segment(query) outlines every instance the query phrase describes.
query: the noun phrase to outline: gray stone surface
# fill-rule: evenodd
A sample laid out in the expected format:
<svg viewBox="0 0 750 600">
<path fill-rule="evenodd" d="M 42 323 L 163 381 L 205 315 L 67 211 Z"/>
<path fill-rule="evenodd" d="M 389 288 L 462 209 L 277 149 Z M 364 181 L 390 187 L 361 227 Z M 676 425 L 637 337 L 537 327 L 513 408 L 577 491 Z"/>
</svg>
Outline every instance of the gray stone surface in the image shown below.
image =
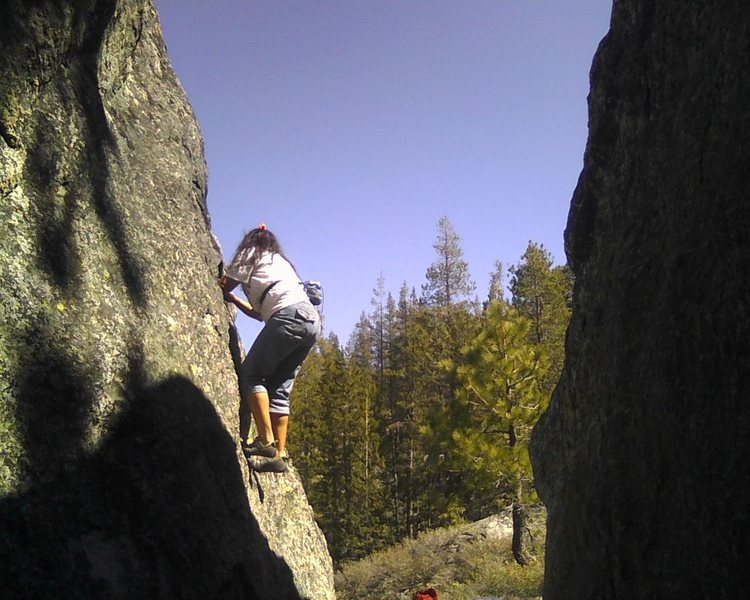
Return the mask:
<svg viewBox="0 0 750 600">
<path fill-rule="evenodd" d="M 233 358 L 239 351 L 231 318 L 216 284 L 221 256 L 211 234 L 206 203 L 206 171 L 200 131 L 188 101 L 169 63 L 155 10 L 149 0 L 3 1 L 0 5 L 0 530 L 0 577 L 3 598 L 334 598 L 331 560 L 296 473 L 251 476 L 238 448 L 240 421 Z"/>
<path fill-rule="evenodd" d="M 532 450 L 538 487 L 549 511 L 544 600 L 620 598 L 739 598 L 747 594 L 748 518 L 750 355 L 750 77 L 750 5 L 745 1 L 706 2 L 619 0 L 614 3 L 612 27 L 595 56 L 589 101 L 590 129 L 583 170 L 573 198 L 565 245 L 576 279 L 573 316 L 567 341 L 567 363 L 553 402 L 534 432 Z"/>
</svg>

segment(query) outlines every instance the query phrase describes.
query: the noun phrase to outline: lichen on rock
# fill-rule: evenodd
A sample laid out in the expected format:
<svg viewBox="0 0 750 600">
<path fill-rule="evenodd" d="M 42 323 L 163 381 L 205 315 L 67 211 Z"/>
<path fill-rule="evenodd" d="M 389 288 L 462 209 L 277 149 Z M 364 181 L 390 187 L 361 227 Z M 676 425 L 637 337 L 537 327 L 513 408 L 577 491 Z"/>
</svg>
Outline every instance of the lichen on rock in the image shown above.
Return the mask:
<svg viewBox="0 0 750 600">
<path fill-rule="evenodd" d="M 331 560 L 296 473 L 252 478 L 237 446 L 240 432 L 233 323 L 216 282 L 221 256 L 211 232 L 206 199 L 207 172 L 200 129 L 169 62 L 154 5 L 149 0 L 94 0 L 54 2 L 11 0 L 0 5 L 0 408 L 0 563 L 4 597 L 153 597 L 334 598 Z"/>
</svg>

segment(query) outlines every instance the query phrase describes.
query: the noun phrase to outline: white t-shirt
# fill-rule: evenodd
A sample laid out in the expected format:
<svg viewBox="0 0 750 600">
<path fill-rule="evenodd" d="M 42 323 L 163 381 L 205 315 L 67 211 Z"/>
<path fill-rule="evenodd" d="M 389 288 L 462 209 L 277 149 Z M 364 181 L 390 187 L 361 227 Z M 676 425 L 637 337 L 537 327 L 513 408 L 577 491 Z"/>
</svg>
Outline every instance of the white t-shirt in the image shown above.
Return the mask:
<svg viewBox="0 0 750 600">
<path fill-rule="evenodd" d="M 240 282 L 243 290 L 253 308 L 259 311 L 264 322 L 280 309 L 308 300 L 303 284 L 290 263 L 279 254 L 267 252 L 262 254 L 253 269 L 251 261 L 255 249 L 251 248 L 238 254 L 227 270 L 227 276 Z M 261 297 L 263 293 L 271 284 L 275 284 L 270 289 L 261 303 Z"/>
</svg>

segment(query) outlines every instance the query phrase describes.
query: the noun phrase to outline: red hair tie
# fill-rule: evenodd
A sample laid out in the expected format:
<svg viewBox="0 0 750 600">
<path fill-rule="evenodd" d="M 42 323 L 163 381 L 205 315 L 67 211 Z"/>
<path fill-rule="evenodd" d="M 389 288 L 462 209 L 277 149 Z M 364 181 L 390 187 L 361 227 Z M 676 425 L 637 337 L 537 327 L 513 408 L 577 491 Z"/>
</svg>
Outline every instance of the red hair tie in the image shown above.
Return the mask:
<svg viewBox="0 0 750 600">
<path fill-rule="evenodd" d="M 262 231 L 266 231 L 267 229 L 267 227 L 265 223 L 262 223 L 257 226 L 258 230 Z"/>
</svg>

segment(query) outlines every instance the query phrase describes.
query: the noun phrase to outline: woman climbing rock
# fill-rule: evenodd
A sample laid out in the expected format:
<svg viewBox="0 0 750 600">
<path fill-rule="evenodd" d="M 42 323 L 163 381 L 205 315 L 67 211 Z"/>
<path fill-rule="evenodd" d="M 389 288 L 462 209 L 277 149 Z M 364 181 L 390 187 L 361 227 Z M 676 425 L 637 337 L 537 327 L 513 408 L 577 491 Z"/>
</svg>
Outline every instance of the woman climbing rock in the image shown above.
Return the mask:
<svg viewBox="0 0 750 600">
<path fill-rule="evenodd" d="M 264 326 L 251 347 L 240 368 L 241 390 L 249 404 L 258 434 L 252 442 L 243 441 L 243 451 L 255 471 L 286 472 L 286 443 L 290 411 L 290 396 L 296 376 L 320 333 L 320 316 L 309 300 L 303 284 L 291 262 L 285 256 L 275 235 L 262 223 L 244 236 L 225 275 L 219 282 L 226 301 L 232 303 L 247 316 L 264 322 Z M 240 284 L 247 301 L 231 292 Z"/>
</svg>

